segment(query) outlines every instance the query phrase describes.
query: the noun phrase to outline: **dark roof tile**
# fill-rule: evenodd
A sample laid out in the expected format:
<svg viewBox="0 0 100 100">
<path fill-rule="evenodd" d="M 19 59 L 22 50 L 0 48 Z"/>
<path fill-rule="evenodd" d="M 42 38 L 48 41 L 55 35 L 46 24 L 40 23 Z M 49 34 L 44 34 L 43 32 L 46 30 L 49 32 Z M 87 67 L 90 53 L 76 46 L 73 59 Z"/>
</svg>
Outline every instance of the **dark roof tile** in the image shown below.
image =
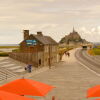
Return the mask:
<svg viewBox="0 0 100 100">
<path fill-rule="evenodd" d="M 42 43 L 45 44 L 56 44 L 58 43 L 49 36 L 43 36 L 35 35 L 33 34 L 34 37 Z"/>
</svg>

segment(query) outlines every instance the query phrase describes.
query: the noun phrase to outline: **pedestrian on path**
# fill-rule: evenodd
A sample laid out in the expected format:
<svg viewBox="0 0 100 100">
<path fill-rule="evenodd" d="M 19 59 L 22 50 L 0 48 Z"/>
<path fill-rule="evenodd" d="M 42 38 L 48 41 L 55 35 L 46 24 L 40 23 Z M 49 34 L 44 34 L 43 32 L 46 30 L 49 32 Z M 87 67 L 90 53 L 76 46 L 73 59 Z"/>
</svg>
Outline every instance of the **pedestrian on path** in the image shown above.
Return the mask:
<svg viewBox="0 0 100 100">
<path fill-rule="evenodd" d="M 24 70 L 25 68 L 25 71 L 27 71 L 27 67 L 25 66 Z"/>
<path fill-rule="evenodd" d="M 28 72 L 31 73 L 32 69 L 32 65 L 30 63 L 27 67 Z"/>
<path fill-rule="evenodd" d="M 32 70 L 32 66 L 33 65 L 29 64 L 24 68 L 25 70 L 25 71 L 29 72 L 30 74 Z"/>
<path fill-rule="evenodd" d="M 70 57 L 70 53 L 69 52 L 67 53 L 68 57 Z"/>
<path fill-rule="evenodd" d="M 64 54 L 67 56 L 67 52 L 66 50 Z"/>
<path fill-rule="evenodd" d="M 70 57 L 70 54 L 67 50 L 65 53 L 66 56 Z"/>
</svg>

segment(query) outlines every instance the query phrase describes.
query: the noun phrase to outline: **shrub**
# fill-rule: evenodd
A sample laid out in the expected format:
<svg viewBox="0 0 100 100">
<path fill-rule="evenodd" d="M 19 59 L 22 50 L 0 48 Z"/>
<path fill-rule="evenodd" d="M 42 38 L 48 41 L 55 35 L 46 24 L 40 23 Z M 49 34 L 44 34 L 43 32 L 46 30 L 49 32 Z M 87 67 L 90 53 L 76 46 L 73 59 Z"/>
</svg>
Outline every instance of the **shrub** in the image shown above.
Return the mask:
<svg viewBox="0 0 100 100">
<path fill-rule="evenodd" d="M 93 51 L 95 55 L 100 55 L 100 49 L 98 48 L 93 48 Z"/>
<path fill-rule="evenodd" d="M 91 55 L 100 55 L 100 49 L 98 48 L 94 48 L 90 50 L 88 50 L 88 53 Z"/>
<path fill-rule="evenodd" d="M 73 47 L 67 47 L 69 48 L 64 47 L 66 48 L 59 48 L 58 51 L 59 54 L 62 55 L 66 52 L 73 49 Z"/>
<path fill-rule="evenodd" d="M 0 52 L 0 56 L 5 57 L 5 56 L 9 56 L 9 53 L 7 52 Z"/>
<path fill-rule="evenodd" d="M 94 50 L 88 50 L 88 53 L 91 55 L 95 55 L 93 51 Z"/>
<path fill-rule="evenodd" d="M 12 50 L 12 52 L 19 52 L 21 50 L 19 49 L 16 49 Z"/>
</svg>

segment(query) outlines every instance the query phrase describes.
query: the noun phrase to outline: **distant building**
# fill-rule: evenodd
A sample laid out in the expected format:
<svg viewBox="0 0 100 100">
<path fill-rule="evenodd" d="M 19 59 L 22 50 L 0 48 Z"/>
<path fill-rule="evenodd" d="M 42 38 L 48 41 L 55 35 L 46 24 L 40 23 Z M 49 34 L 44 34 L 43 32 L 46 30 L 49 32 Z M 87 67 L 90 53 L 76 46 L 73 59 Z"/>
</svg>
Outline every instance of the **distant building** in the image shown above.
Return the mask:
<svg viewBox="0 0 100 100">
<path fill-rule="evenodd" d="M 84 44 L 82 43 L 86 43 L 88 42 L 84 39 L 82 39 L 78 32 L 75 31 L 73 27 L 73 31 L 69 34 L 64 37 L 60 40 L 60 44 L 63 45 L 76 46 Z"/>
<path fill-rule="evenodd" d="M 94 43 L 93 44 L 93 48 L 99 48 L 100 50 L 100 43 L 98 42 Z"/>
<path fill-rule="evenodd" d="M 45 36 L 41 33 L 43 32 L 37 32 L 37 34 L 29 34 L 29 30 L 24 30 L 23 35 L 24 33 L 24 38 L 22 42 L 20 44 L 20 52 L 24 53 L 24 59 L 26 59 L 27 61 L 27 57 L 28 57 L 28 61 L 33 63 L 33 65 L 38 66 L 50 66 L 57 62 L 57 47 L 58 45 L 56 41 L 54 40 L 49 36 Z M 30 55 L 28 56 L 26 55 Z"/>
</svg>

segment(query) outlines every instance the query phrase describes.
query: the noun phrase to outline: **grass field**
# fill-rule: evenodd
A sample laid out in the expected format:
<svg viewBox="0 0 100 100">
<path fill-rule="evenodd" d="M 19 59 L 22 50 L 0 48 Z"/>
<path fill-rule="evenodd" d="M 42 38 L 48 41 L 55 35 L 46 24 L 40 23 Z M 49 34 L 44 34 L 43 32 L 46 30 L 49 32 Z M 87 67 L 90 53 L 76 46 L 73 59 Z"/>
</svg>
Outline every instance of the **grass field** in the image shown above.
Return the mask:
<svg viewBox="0 0 100 100">
<path fill-rule="evenodd" d="M 95 55 L 100 55 L 100 48 L 93 48 L 93 51 Z"/>
<path fill-rule="evenodd" d="M 11 49 L 15 48 L 16 51 L 19 47 L 20 46 L 0 46 L 0 57 L 4 57 L 9 56 L 9 51 L 5 50 L 8 52 L 6 52 L 1 49 Z"/>
<path fill-rule="evenodd" d="M 7 52 L 0 52 L 0 57 L 4 57 L 9 56 L 9 53 Z"/>
<path fill-rule="evenodd" d="M 0 46 L 1 50 L 3 48 L 19 48 L 19 46 Z"/>
<path fill-rule="evenodd" d="M 93 49 L 88 51 L 89 54 L 92 55 L 100 55 L 100 48 L 93 48 Z"/>
</svg>

